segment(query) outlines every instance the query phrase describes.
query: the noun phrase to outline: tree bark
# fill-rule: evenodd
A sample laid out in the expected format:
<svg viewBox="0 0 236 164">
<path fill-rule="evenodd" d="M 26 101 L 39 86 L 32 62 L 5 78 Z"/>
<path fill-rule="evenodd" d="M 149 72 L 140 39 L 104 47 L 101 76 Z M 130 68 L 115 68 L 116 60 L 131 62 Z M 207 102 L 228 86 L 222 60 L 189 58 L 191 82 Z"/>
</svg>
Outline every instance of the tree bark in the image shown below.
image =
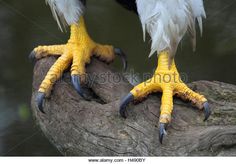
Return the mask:
<svg viewBox="0 0 236 164">
<path fill-rule="evenodd" d="M 32 102 L 32 109 L 34 116 L 42 131 L 48 138 L 59 150 L 64 155 L 89 156 L 179 156 L 212 155 L 217 156 L 236 155 L 236 86 L 220 82 L 199 81 L 189 84 L 193 90 L 197 91 L 204 95 L 208 98 L 213 113 L 207 122 L 203 122 L 203 112 L 196 109 L 190 104 L 175 98 L 174 103 L 174 111 L 172 117 L 172 121 L 168 129 L 168 133 L 165 137 L 164 142 L 161 146 L 158 139 L 158 125 L 161 94 L 154 94 L 150 96 L 144 101 L 136 105 L 130 104 L 128 111 L 128 119 L 121 118 L 119 114 L 119 107 L 120 99 L 128 93 L 132 87 L 124 77 L 105 64 L 93 59 L 91 63 L 87 68 L 88 75 L 92 75 L 87 82 L 90 89 L 84 88 L 91 101 L 87 101 L 80 97 L 71 85 L 69 73 L 65 73 L 64 77 L 56 83 L 50 97 L 45 100 L 44 107 L 46 114 L 40 113 L 36 106 L 35 99 L 38 88 L 50 67 L 55 61 L 54 57 L 49 58 L 41 59 L 36 63 L 34 71 Z M 119 79 L 119 83 L 115 82 Z"/>
</svg>

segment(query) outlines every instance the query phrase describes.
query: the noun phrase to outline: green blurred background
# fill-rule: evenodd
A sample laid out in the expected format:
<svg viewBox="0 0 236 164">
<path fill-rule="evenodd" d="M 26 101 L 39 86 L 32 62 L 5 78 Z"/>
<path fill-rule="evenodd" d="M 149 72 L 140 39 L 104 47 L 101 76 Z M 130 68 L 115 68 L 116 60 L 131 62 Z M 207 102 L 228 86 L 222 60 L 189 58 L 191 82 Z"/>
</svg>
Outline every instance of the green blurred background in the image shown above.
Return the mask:
<svg viewBox="0 0 236 164">
<path fill-rule="evenodd" d="M 44 0 L 0 0 L 0 156 L 13 155 L 17 156 L 24 155 L 61 155 L 49 142 L 44 136 L 34 122 L 31 115 L 30 106 L 33 64 L 28 59 L 28 55 L 36 45 L 66 43 L 69 33 L 61 33 L 51 15 L 49 7 L 45 6 Z M 235 74 L 236 66 L 236 56 L 235 52 L 236 48 L 236 0 L 204 0 L 208 19 L 204 21 L 204 34 L 202 38 L 198 37 L 197 46 L 197 52 L 192 52 L 191 45 L 187 37 L 180 45 L 176 59 L 179 70 L 187 74 L 189 82 L 199 80 L 216 80 L 236 84 L 236 78 Z M 88 0 L 88 8 L 85 16 L 88 28 L 91 35 L 95 40 L 101 43 L 108 43 L 122 48 L 128 55 L 129 65 L 129 69 L 134 69 L 137 73 L 152 72 L 156 65 L 156 57 L 148 59 L 150 42 L 143 43 L 142 35 L 142 31 L 138 17 L 134 14 L 124 9 L 112 0 Z M 117 60 L 113 65 L 119 70 L 121 66 Z"/>
</svg>

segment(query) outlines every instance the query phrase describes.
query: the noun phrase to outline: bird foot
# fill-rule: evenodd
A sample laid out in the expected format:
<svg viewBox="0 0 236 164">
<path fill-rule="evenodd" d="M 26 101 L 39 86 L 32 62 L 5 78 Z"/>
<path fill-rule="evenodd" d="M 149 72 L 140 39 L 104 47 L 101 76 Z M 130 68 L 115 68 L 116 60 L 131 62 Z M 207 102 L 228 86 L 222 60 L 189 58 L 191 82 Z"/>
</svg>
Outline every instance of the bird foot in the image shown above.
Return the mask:
<svg viewBox="0 0 236 164">
<path fill-rule="evenodd" d="M 205 116 L 204 121 L 208 119 L 211 113 L 207 100 L 204 96 L 197 93 L 191 90 L 187 85 L 183 83 L 175 65 L 174 60 L 169 66 L 169 57 L 167 52 L 163 52 L 159 55 L 158 62 L 158 66 L 152 78 L 134 87 L 126 97 L 122 101 L 120 107 L 120 113 L 122 117 L 126 118 L 126 108 L 129 103 L 133 101 L 142 99 L 147 96 L 151 93 L 156 92 L 161 92 L 163 93 L 162 97 L 159 121 L 160 124 L 159 129 L 160 130 L 159 135 L 160 142 L 162 143 L 166 129 L 166 125 L 171 122 L 171 116 L 173 109 L 173 96 L 176 94 L 183 99 L 191 101 L 192 103 L 200 109 L 204 109 Z"/>
<path fill-rule="evenodd" d="M 95 56 L 107 63 L 109 63 L 113 61 L 116 55 L 121 57 L 123 61 L 125 69 L 127 67 L 127 63 L 125 54 L 121 50 L 117 48 L 113 48 L 113 46 L 106 45 L 102 45 L 94 42 L 88 35 L 82 18 L 80 24 L 71 26 L 71 36 L 67 44 L 63 45 L 45 46 L 40 46 L 34 49 L 30 56 L 31 59 L 38 59 L 49 56 L 57 56 L 59 57 L 50 69 L 47 74 L 45 78 L 41 84 L 38 91 L 37 100 L 38 107 L 43 113 L 43 102 L 45 97 L 49 95 L 55 82 L 61 77 L 63 73 L 72 63 L 71 70 L 71 80 L 73 85 L 75 89 L 81 97 L 86 98 L 83 93 L 81 86 L 82 83 L 84 83 L 86 75 L 86 69 L 85 71 L 86 64 L 89 64 L 92 56 Z"/>
</svg>

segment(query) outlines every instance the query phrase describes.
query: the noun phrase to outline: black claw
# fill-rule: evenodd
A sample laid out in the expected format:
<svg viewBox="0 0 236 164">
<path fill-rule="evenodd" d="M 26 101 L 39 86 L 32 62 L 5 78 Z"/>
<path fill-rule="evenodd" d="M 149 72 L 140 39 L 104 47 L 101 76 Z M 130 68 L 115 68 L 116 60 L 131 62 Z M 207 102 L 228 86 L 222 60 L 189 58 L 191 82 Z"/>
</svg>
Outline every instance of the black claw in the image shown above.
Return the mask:
<svg viewBox="0 0 236 164">
<path fill-rule="evenodd" d="M 30 53 L 29 58 L 29 60 L 33 62 L 37 61 L 36 60 L 36 56 L 34 55 L 36 55 L 34 50 Z"/>
<path fill-rule="evenodd" d="M 160 123 L 159 126 L 159 140 L 162 145 L 163 141 L 164 135 L 166 135 L 166 128 L 167 124 L 163 123 Z"/>
<path fill-rule="evenodd" d="M 85 98 L 80 84 L 80 77 L 77 75 L 72 75 L 71 77 L 72 83 L 77 92 L 81 97 Z"/>
<path fill-rule="evenodd" d="M 211 114 L 211 110 L 209 106 L 209 104 L 210 103 L 206 102 L 203 104 L 204 110 L 204 114 L 205 116 L 204 121 L 207 121 Z"/>
<path fill-rule="evenodd" d="M 45 111 L 43 109 L 43 104 L 45 97 L 45 93 L 40 92 L 39 91 L 36 99 L 38 108 L 41 112 L 45 114 Z"/>
<path fill-rule="evenodd" d="M 120 114 L 123 118 L 127 118 L 126 113 L 126 108 L 128 104 L 134 100 L 134 98 L 133 94 L 129 93 L 121 102 L 120 109 Z"/>
<path fill-rule="evenodd" d="M 123 68 L 125 72 L 127 69 L 128 64 L 127 63 L 127 57 L 125 53 L 119 48 L 115 48 L 114 51 L 116 55 L 120 57 L 123 63 Z"/>
</svg>

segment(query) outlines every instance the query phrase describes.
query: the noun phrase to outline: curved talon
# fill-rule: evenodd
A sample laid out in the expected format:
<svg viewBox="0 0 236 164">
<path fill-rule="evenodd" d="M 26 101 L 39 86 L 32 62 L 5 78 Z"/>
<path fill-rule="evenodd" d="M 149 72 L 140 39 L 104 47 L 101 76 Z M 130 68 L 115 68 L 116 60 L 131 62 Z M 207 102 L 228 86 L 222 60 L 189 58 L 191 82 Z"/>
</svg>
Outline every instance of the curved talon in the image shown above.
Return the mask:
<svg viewBox="0 0 236 164">
<path fill-rule="evenodd" d="M 36 60 L 36 55 L 35 57 L 36 54 L 34 50 L 30 53 L 29 57 L 30 61 L 35 62 Z"/>
<path fill-rule="evenodd" d="M 127 69 L 128 64 L 127 63 L 127 57 L 125 53 L 119 48 L 115 48 L 114 50 L 115 54 L 121 58 L 123 64 L 123 68 L 125 72 Z"/>
<path fill-rule="evenodd" d="M 160 123 L 159 126 L 159 140 L 162 145 L 164 136 L 165 135 L 167 134 L 166 129 L 167 124 L 163 123 Z"/>
<path fill-rule="evenodd" d="M 43 104 L 45 96 L 45 93 L 40 92 L 39 91 L 36 99 L 38 108 L 41 112 L 45 114 L 45 111 L 43 109 Z"/>
<path fill-rule="evenodd" d="M 85 98 L 80 84 L 80 77 L 77 75 L 72 75 L 71 77 L 72 83 L 77 92 L 81 97 Z"/>
<path fill-rule="evenodd" d="M 203 104 L 204 110 L 204 114 L 205 116 L 204 121 L 207 121 L 211 114 L 211 110 L 209 106 L 209 104 L 210 103 L 206 102 Z"/>
<path fill-rule="evenodd" d="M 121 102 L 120 109 L 120 114 L 123 118 L 127 118 L 126 114 L 125 111 L 126 113 L 126 108 L 129 103 L 134 100 L 134 98 L 133 94 L 129 93 Z"/>
</svg>

